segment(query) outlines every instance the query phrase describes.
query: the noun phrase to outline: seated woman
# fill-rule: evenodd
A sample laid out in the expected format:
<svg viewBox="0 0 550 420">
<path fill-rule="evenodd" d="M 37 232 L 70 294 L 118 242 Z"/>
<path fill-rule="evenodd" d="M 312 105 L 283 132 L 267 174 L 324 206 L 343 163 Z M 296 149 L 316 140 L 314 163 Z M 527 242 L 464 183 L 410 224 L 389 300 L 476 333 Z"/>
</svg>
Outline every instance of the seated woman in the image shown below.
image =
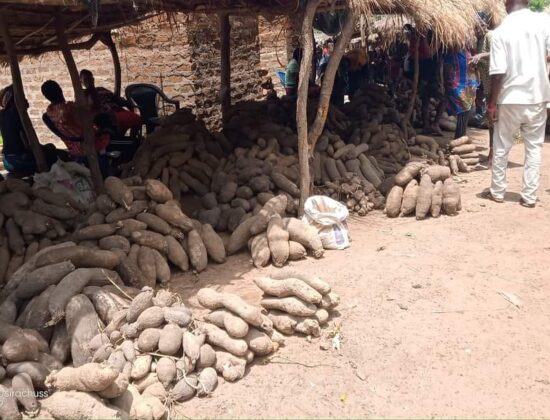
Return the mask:
<svg viewBox="0 0 550 420">
<path fill-rule="evenodd" d="M 3 90 L 0 94 L 0 130 L 3 141 L 3 162 L 5 169 L 9 172 L 28 174 L 36 172 L 37 168 L 35 159 L 23 129 L 19 114 L 15 104 L 15 98 L 13 92 L 13 87 L 10 85 Z M 49 169 L 58 159 L 66 160 L 68 157 L 67 153 L 61 150 L 57 150 L 53 144 L 49 143 L 41 146 Z"/>
<path fill-rule="evenodd" d="M 105 114 L 111 116 L 120 134 L 123 135 L 129 130 L 138 130 L 143 123 L 142 119 L 139 115 L 132 111 L 132 105 L 126 100 L 116 95 L 112 92 L 105 88 L 95 86 L 95 80 L 91 71 L 84 69 L 80 73 L 81 82 L 85 90 L 85 93 L 89 100 L 92 110 L 97 114 Z"/>
<path fill-rule="evenodd" d="M 49 80 L 42 84 L 41 90 L 44 96 L 50 101 L 45 114 L 66 145 L 69 153 L 76 161 L 86 163 L 86 155 L 83 144 L 83 130 L 80 119 L 77 114 L 76 106 L 74 102 L 66 101 L 61 88 L 57 82 Z M 105 154 L 109 141 L 109 135 L 102 132 L 95 126 L 95 146 L 103 173 L 108 172 L 108 160 Z"/>
</svg>

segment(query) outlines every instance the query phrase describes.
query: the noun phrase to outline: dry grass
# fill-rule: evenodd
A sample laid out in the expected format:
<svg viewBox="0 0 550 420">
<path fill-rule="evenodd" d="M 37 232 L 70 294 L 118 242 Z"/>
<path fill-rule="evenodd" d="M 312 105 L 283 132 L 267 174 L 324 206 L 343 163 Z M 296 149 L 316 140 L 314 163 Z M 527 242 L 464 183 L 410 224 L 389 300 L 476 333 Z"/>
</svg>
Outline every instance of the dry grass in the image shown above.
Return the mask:
<svg viewBox="0 0 550 420">
<path fill-rule="evenodd" d="M 412 20 L 419 31 L 425 33 L 432 29 L 437 44 L 447 47 L 457 46 L 464 47 L 473 41 L 476 27 L 478 23 L 477 11 L 483 10 L 493 15 L 495 22 L 499 23 L 504 13 L 503 0 L 340 0 L 334 1 L 324 0 L 324 8 L 336 7 L 341 8 L 348 6 L 358 15 L 362 13 L 371 16 L 375 14 L 403 15 Z M 59 11 L 63 13 L 68 26 L 67 34 L 70 39 L 80 39 L 98 30 L 93 28 L 86 4 L 83 0 L 0 0 L 7 21 L 18 49 L 38 53 L 55 38 L 52 16 Z M 228 11 L 235 3 L 225 0 L 106 0 L 100 3 L 98 26 L 105 30 L 136 23 L 149 15 L 162 12 L 164 17 L 171 21 L 175 12 L 187 12 L 199 10 L 214 12 L 219 11 Z M 242 4 L 244 12 L 252 14 L 271 14 L 281 16 L 295 16 L 304 3 L 297 0 L 252 0 Z M 0 56 L 3 49 L 2 41 L 0 38 Z"/>
<path fill-rule="evenodd" d="M 397 1 L 389 0 L 350 0 L 350 6 L 361 13 L 371 14 L 375 11 L 389 14 L 409 16 L 420 33 L 426 33 L 431 29 L 436 43 L 445 47 L 468 47 L 474 42 L 476 28 L 479 24 L 477 12 L 484 11 L 492 15 L 495 22 L 499 24 L 504 15 L 504 4 L 502 0 L 401 0 Z M 399 19 L 389 19 L 387 25 L 400 25 Z M 388 34 L 391 36 L 392 31 Z"/>
</svg>

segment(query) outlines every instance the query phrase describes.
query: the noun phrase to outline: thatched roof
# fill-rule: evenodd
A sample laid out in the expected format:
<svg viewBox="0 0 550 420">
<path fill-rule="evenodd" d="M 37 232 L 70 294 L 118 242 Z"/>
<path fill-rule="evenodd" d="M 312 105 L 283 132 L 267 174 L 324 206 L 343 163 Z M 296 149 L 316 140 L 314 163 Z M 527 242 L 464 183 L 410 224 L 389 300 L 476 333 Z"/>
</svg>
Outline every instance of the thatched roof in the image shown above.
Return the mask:
<svg viewBox="0 0 550 420">
<path fill-rule="evenodd" d="M 172 12 L 208 12 L 231 11 L 236 13 L 243 12 L 277 15 L 294 15 L 304 7 L 306 0 L 0 0 L 0 13 L 5 17 L 17 50 L 24 54 L 38 53 L 56 49 L 56 43 L 54 23 L 55 15 L 59 13 L 63 15 L 68 38 L 73 40 L 119 27 L 133 24 L 154 14 L 164 13 L 169 17 Z M 410 17 L 420 31 L 433 30 L 436 40 L 445 45 L 464 45 L 473 33 L 477 22 L 476 11 L 482 10 L 493 11 L 499 17 L 502 13 L 502 0 L 326 0 L 323 9 L 351 7 L 356 13 L 377 14 L 396 14 Z M 0 38 L 0 55 L 4 50 L 3 42 Z"/>
<path fill-rule="evenodd" d="M 380 16 L 372 16 L 369 20 L 368 30 L 369 34 L 369 40 L 376 42 L 378 46 L 384 49 L 391 47 L 397 41 L 405 41 L 406 39 L 403 29 L 405 24 L 417 25 L 421 31 L 438 26 L 430 24 L 430 21 L 441 21 L 440 31 L 435 31 L 437 41 L 441 42 L 445 46 L 462 46 L 463 42 L 473 36 L 478 21 L 476 16 L 478 12 L 484 11 L 491 18 L 495 25 L 499 25 L 505 14 L 503 2 L 495 1 L 485 2 L 476 0 L 471 2 L 463 1 L 459 3 L 462 13 L 458 13 L 452 2 L 446 2 L 444 8 L 434 8 L 432 13 L 424 12 L 421 18 L 414 14 L 392 14 Z M 474 19 L 467 19 L 469 15 Z"/>
<path fill-rule="evenodd" d="M 387 25 L 390 32 L 385 34 L 391 36 L 392 30 L 395 35 L 395 27 L 403 24 L 410 20 L 413 25 L 423 34 L 430 30 L 433 32 L 435 41 L 443 46 L 466 46 L 472 39 L 479 24 L 478 12 L 483 11 L 492 16 L 495 22 L 499 24 L 505 13 L 503 0 L 398 0 L 390 7 L 380 9 L 393 17 L 387 18 L 379 27 L 374 27 L 375 31 L 383 32 L 385 29 L 383 25 Z M 350 0 L 355 7 L 368 13 L 369 9 L 363 0 Z"/>
<path fill-rule="evenodd" d="M 56 14 L 62 14 L 65 24 L 66 32 L 69 40 L 82 39 L 86 36 L 135 23 L 157 12 L 151 5 L 143 4 L 140 8 L 135 8 L 132 1 L 99 0 L 0 0 L 0 14 L 4 17 L 17 50 L 25 54 L 40 53 L 56 49 L 55 18 Z M 3 41 L 0 37 L 0 55 L 4 50 Z"/>
</svg>

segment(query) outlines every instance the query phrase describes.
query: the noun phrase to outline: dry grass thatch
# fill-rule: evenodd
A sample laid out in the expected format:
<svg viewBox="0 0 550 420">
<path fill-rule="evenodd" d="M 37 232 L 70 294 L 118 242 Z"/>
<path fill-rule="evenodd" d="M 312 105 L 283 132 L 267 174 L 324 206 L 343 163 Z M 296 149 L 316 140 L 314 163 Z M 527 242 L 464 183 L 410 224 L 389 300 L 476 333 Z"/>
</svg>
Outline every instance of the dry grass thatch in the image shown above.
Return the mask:
<svg viewBox="0 0 550 420">
<path fill-rule="evenodd" d="M 152 15 L 162 13 L 169 18 L 173 12 L 208 12 L 231 11 L 237 13 L 242 12 L 277 15 L 295 15 L 305 6 L 305 0 L 101 0 L 96 14 L 83 0 L 0 0 L 0 13 L 5 17 L 17 50 L 24 54 L 36 54 L 54 49 L 56 44 L 54 21 L 56 13 L 63 14 L 69 39 L 81 39 L 85 36 L 123 26 L 134 24 Z M 408 16 L 420 31 L 432 30 L 436 41 L 447 46 L 465 45 L 472 36 L 477 24 L 477 11 L 482 10 L 492 12 L 498 21 L 503 14 L 502 0 L 326 0 L 323 8 L 338 8 L 351 7 L 356 13 L 375 14 L 395 14 Z M 4 50 L 3 42 L 0 38 L 0 52 Z"/>
<path fill-rule="evenodd" d="M 373 3 L 378 3 L 378 10 L 393 15 L 393 17 L 386 19 L 383 26 L 374 27 L 375 32 L 383 33 L 387 37 L 397 36 L 404 23 L 404 19 L 409 19 L 421 33 L 433 32 L 435 42 L 445 47 L 461 47 L 469 45 L 474 39 L 476 27 L 480 24 L 477 12 L 484 11 L 493 17 L 494 22 L 498 24 L 505 15 L 503 0 L 402 0 L 395 2 L 384 0 L 376 0 L 369 2 L 362 0 L 350 0 L 352 5 L 355 9 L 367 14 L 371 14 Z"/>
</svg>

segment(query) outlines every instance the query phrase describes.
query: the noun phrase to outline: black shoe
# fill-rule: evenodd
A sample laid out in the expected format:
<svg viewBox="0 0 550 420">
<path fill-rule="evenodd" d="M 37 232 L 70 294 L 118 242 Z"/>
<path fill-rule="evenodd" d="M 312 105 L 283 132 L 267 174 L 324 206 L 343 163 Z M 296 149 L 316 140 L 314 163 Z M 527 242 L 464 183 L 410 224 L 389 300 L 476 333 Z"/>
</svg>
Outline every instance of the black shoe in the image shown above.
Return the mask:
<svg viewBox="0 0 550 420">
<path fill-rule="evenodd" d="M 519 202 L 521 206 L 525 207 L 526 208 L 531 208 L 531 209 L 536 207 L 536 202 L 534 203 L 527 203 L 522 197 Z"/>
<path fill-rule="evenodd" d="M 481 193 L 481 197 L 484 199 L 487 199 L 500 204 L 504 202 L 505 201 L 501 198 L 498 198 L 494 196 L 493 195 L 490 190 L 491 189 L 486 189 Z"/>
</svg>

